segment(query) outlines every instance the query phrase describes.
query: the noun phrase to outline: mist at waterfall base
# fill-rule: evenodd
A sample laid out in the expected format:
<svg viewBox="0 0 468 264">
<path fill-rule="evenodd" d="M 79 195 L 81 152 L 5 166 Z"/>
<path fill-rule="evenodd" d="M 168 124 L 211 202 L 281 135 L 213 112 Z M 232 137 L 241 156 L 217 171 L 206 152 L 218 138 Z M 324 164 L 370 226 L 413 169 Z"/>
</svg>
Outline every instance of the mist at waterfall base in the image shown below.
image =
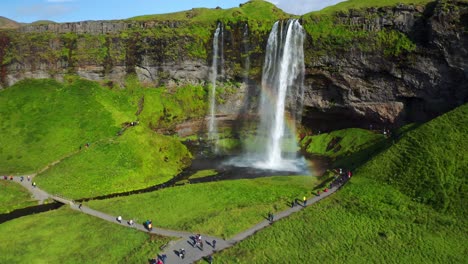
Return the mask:
<svg viewBox="0 0 468 264">
<path fill-rule="evenodd" d="M 309 173 L 309 168 L 305 159 L 298 154 L 298 146 L 296 136 L 296 124 L 300 122 L 302 112 L 304 71 L 305 73 L 303 48 L 304 34 L 303 28 L 297 20 L 279 21 L 274 24 L 268 39 L 262 77 L 260 103 L 258 111 L 259 122 L 255 136 L 244 141 L 244 151 L 241 155 L 228 160 L 223 164 L 241 167 L 251 167 L 266 170 L 305 173 Z"/>
</svg>

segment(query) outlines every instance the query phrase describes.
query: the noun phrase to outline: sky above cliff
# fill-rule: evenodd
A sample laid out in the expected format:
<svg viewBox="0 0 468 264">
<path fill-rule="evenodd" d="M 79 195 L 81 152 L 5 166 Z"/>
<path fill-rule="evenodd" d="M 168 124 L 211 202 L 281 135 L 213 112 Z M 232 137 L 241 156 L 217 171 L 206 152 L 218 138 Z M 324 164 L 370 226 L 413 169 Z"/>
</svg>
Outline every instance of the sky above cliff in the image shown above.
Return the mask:
<svg viewBox="0 0 468 264">
<path fill-rule="evenodd" d="M 247 2 L 247 0 L 1 0 L 0 15 L 14 20 L 20 22 L 30 23 L 39 20 L 52 20 L 58 22 L 70 22 L 88 20 L 103 20 L 120 19 L 149 14 L 157 14 L 174 12 L 186 10 L 196 7 L 202 7 L 213 8 L 217 7 L 226 8 L 236 7 L 241 3 Z M 315 10 L 319 10 L 327 6 L 335 4 L 344 0 L 267 0 L 287 12 L 294 14 L 301 14 Z"/>
</svg>

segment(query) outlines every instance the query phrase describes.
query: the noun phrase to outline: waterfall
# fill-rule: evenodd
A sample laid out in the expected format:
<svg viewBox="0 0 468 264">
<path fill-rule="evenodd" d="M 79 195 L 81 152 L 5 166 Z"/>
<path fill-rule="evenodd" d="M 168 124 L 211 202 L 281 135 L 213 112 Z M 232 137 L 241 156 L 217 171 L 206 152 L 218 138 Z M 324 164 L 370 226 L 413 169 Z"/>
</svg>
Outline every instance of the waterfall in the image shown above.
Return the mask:
<svg viewBox="0 0 468 264">
<path fill-rule="evenodd" d="M 250 49 L 249 44 L 249 38 L 248 40 L 249 35 L 249 31 L 248 24 L 246 24 L 244 29 L 243 36 L 243 47 L 245 56 L 244 69 L 244 77 L 243 75 L 244 83 L 246 84 L 248 83 L 248 79 L 250 68 L 250 57 L 249 53 Z"/>
<path fill-rule="evenodd" d="M 222 30 L 222 26 L 220 22 L 215 31 L 213 39 L 213 54 L 211 72 L 210 77 L 211 81 L 210 102 L 210 115 L 208 129 L 208 137 L 210 141 L 214 144 L 214 151 L 217 152 L 218 131 L 215 113 L 216 113 L 216 84 L 218 71 L 219 49 L 219 35 Z"/>
<path fill-rule="evenodd" d="M 300 121 L 300 116 L 302 109 L 304 69 L 304 53 L 303 49 L 304 31 L 297 19 L 284 22 L 276 22 L 273 27 L 268 39 L 262 75 L 262 87 L 259 111 L 260 122 L 258 127 L 255 148 L 255 152 L 259 159 L 254 166 L 262 168 L 277 170 L 298 170 L 297 160 L 296 122 Z"/>
</svg>

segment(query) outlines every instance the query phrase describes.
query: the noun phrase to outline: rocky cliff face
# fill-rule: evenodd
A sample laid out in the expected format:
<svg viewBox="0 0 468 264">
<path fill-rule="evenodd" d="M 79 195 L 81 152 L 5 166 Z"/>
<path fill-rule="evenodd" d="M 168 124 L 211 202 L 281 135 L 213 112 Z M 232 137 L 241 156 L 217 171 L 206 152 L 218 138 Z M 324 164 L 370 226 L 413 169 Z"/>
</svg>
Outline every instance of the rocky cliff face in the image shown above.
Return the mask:
<svg viewBox="0 0 468 264">
<path fill-rule="evenodd" d="M 389 126 L 393 124 L 401 125 L 408 122 L 425 121 L 460 105 L 468 101 L 468 6 L 466 2 L 437 2 L 424 7 L 405 6 L 401 5 L 394 8 L 370 9 L 365 12 L 353 12 L 338 15 L 338 19 L 343 23 L 370 31 L 394 30 L 404 33 L 416 45 L 413 51 L 405 52 L 395 56 L 376 51 L 367 52 L 352 45 L 347 48 L 334 53 L 316 57 L 307 65 L 306 92 L 306 120 L 313 122 L 336 120 L 332 126 L 339 127 L 365 123 L 365 125 L 377 124 Z M 314 49 L 311 44 L 308 49 Z"/>
<path fill-rule="evenodd" d="M 306 44 L 306 64 L 304 124 L 325 129 L 374 124 L 385 125 L 399 125 L 409 122 L 427 120 L 468 101 L 468 4 L 464 1 L 436 1 L 425 6 L 398 6 L 390 8 L 359 10 L 336 14 L 326 19 L 312 15 L 303 17 L 302 22 L 308 34 Z M 208 79 L 212 54 L 212 35 L 217 23 L 201 30 L 186 22 L 88 21 L 86 22 L 27 26 L 14 31 L 0 32 L 0 85 L 5 88 L 24 78 L 52 78 L 61 79 L 68 74 L 77 74 L 85 78 L 123 86 L 127 74 L 136 74 L 141 82 L 152 86 L 165 85 L 176 86 L 187 83 L 204 85 Z M 248 85 L 226 95 L 226 104 L 221 107 L 220 114 L 231 114 L 254 109 L 260 81 L 265 48 L 271 22 L 247 21 L 238 21 L 225 24 L 224 45 L 225 62 L 223 79 L 239 82 L 249 81 Z M 244 78 L 246 55 L 250 58 L 249 79 Z M 320 32 L 317 28 L 329 25 L 331 30 Z M 247 23 L 250 29 L 247 39 L 244 35 Z"/>
</svg>

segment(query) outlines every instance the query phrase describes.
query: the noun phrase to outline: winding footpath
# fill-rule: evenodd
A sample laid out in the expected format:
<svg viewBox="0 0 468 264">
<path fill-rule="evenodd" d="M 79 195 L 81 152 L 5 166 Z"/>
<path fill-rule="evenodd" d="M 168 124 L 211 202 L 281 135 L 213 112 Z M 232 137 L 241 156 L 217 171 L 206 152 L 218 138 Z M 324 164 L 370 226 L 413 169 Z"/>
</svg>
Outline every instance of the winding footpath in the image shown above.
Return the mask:
<svg viewBox="0 0 468 264">
<path fill-rule="evenodd" d="M 303 209 L 303 205 L 297 205 L 283 211 L 275 213 L 273 222 L 265 220 L 227 240 L 217 237 L 201 234 L 204 246 L 203 248 L 194 245 L 193 238 L 195 234 L 187 232 L 158 228 L 154 228 L 150 232 L 141 224 L 135 223 L 131 225 L 128 224 L 129 219 L 124 219 L 120 222 L 117 221 L 117 216 L 113 216 L 90 208 L 85 206 L 80 206 L 72 200 L 59 196 L 49 194 L 37 187 L 31 186 L 35 175 L 29 175 L 31 178 L 30 182 L 27 179 L 28 175 L 24 176 L 21 182 L 21 176 L 14 176 L 13 180 L 27 189 L 37 201 L 41 204 L 46 200 L 51 199 L 69 206 L 71 209 L 129 228 L 133 228 L 141 231 L 168 237 L 173 237 L 177 239 L 171 241 L 162 249 L 158 250 L 160 255 L 164 254 L 167 256 L 165 264 L 180 264 L 193 263 L 216 252 L 233 246 L 243 240 L 254 234 L 258 231 L 271 225 L 275 222 Z M 338 190 L 342 185 L 331 188 L 318 196 L 311 197 L 307 201 L 306 206 L 310 206 L 315 203 L 329 196 Z M 185 249 L 185 256 L 183 259 L 178 256 L 179 249 Z M 213 240 L 216 240 L 216 249 L 211 246 Z M 150 256 L 156 258 L 158 256 Z"/>
</svg>

